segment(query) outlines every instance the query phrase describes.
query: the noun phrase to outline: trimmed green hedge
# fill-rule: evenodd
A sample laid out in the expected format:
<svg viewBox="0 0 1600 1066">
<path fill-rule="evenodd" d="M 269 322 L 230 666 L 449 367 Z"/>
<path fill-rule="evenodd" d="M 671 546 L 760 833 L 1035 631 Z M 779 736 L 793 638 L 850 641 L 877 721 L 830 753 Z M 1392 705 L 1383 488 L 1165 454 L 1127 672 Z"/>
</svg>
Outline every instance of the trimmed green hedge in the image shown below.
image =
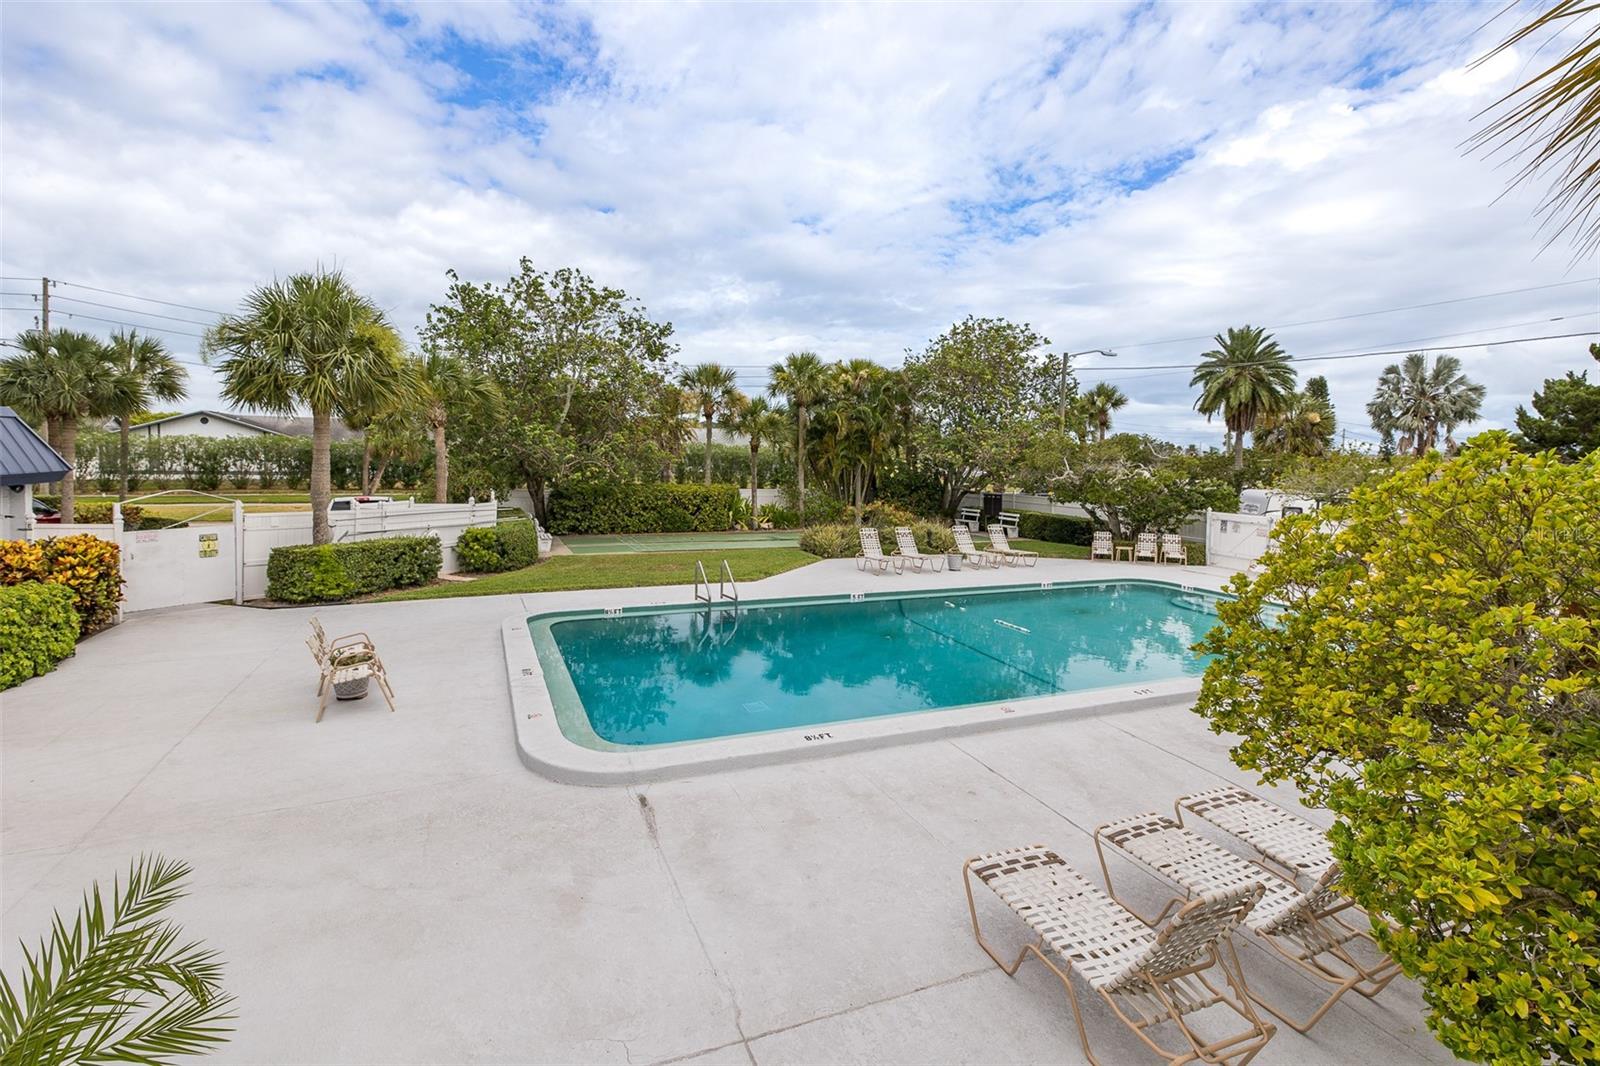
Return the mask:
<svg viewBox="0 0 1600 1066">
<path fill-rule="evenodd" d="M 741 505 L 739 487 L 730 485 L 698 485 L 655 483 L 636 484 L 599 482 L 561 486 L 551 493 L 548 505 L 550 531 L 556 535 L 677 532 L 715 532 L 729 529 Z"/>
<path fill-rule="evenodd" d="M 397 537 L 323 545 L 300 545 L 274 548 L 268 558 L 268 598 L 291 603 L 329 602 L 397 588 L 421 585 L 437 578 L 442 566 L 442 550 L 437 536 Z"/>
<path fill-rule="evenodd" d="M 53 670 L 58 662 L 73 654 L 80 627 L 73 590 L 66 585 L 46 582 L 28 582 L 0 587 L 0 691 L 9 688 L 30 678 Z"/>
<path fill-rule="evenodd" d="M 1093 522 L 1086 518 L 1031 512 L 1020 512 L 1018 530 L 1020 537 L 1060 543 L 1087 546 L 1091 545 L 1095 527 Z"/>
<path fill-rule="evenodd" d="M 462 570 L 468 572 L 498 572 L 523 568 L 538 561 L 537 527 L 534 522 L 526 520 L 513 520 L 490 527 L 476 527 L 465 530 L 458 539 L 455 547 L 457 558 Z"/>
</svg>

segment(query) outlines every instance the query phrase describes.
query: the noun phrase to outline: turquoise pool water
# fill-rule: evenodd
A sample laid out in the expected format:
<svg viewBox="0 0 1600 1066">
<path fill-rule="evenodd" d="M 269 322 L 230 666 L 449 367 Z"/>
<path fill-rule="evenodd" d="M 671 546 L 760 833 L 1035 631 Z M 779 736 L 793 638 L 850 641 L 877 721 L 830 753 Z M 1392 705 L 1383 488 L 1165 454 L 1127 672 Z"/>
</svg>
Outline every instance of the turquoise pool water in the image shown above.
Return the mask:
<svg viewBox="0 0 1600 1066">
<path fill-rule="evenodd" d="M 555 621 L 548 627 L 595 735 L 614 744 L 646 746 L 1179 678 L 1203 673 L 1206 661 L 1189 650 L 1216 621 L 1213 595 L 1130 581 L 1104 585 L 863 599 L 858 602 L 758 605 L 734 611 L 690 609 Z"/>
</svg>

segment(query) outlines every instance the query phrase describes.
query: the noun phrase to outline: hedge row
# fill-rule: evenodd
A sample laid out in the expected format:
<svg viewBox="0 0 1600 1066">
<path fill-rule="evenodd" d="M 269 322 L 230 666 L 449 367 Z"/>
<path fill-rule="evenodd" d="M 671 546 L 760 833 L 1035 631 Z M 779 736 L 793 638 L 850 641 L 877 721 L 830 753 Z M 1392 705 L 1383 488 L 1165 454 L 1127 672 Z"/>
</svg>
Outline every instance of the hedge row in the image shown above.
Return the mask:
<svg viewBox="0 0 1600 1066">
<path fill-rule="evenodd" d="M 1019 537 L 1060 543 L 1087 546 L 1091 545 L 1095 528 L 1094 522 L 1086 518 L 1031 512 L 1020 512 L 1018 530 Z"/>
<path fill-rule="evenodd" d="M 550 531 L 556 535 L 679 532 L 715 532 L 729 529 L 741 507 L 740 489 L 731 485 L 697 485 L 656 483 L 624 484 L 594 483 L 561 486 L 551 493 L 548 505 Z"/>
<path fill-rule="evenodd" d="M 120 549 L 117 544 L 86 534 L 75 534 L 34 541 L 0 541 L 0 587 L 36 582 L 65 585 L 72 593 L 82 632 L 92 632 L 114 622 L 122 594 L 123 579 L 120 572 Z"/>
<path fill-rule="evenodd" d="M 324 545 L 298 545 L 272 549 L 268 563 L 268 598 L 284 602 L 303 603 L 335 601 L 396 588 L 420 585 L 437 578 L 442 566 L 442 549 L 436 536 L 386 538 Z"/>
<path fill-rule="evenodd" d="M 136 428 L 130 442 L 129 467 L 131 485 L 175 487 L 214 491 L 224 483 L 240 488 L 252 484 L 267 489 L 278 485 L 303 488 L 309 484 L 311 455 L 310 437 L 276 436 L 217 438 L 190 435 L 146 436 Z M 104 493 L 118 488 L 121 467 L 120 444 L 116 432 L 85 431 L 78 438 L 76 471 L 81 488 L 92 482 Z M 337 440 L 330 445 L 330 472 L 334 487 L 349 490 L 360 485 L 362 446 L 360 439 Z M 385 470 L 385 485 L 431 484 L 433 456 L 430 442 L 413 454 L 391 458 Z"/>
<path fill-rule="evenodd" d="M 475 527 L 464 530 L 458 539 L 455 548 L 458 561 L 462 570 L 468 572 L 497 572 L 523 568 L 538 561 L 537 527 L 533 521 L 514 520 L 491 527 Z"/>
<path fill-rule="evenodd" d="M 80 627 L 72 589 L 63 584 L 48 582 L 30 582 L 0 587 L 0 691 L 33 677 L 51 671 L 59 661 L 73 654 Z"/>
</svg>

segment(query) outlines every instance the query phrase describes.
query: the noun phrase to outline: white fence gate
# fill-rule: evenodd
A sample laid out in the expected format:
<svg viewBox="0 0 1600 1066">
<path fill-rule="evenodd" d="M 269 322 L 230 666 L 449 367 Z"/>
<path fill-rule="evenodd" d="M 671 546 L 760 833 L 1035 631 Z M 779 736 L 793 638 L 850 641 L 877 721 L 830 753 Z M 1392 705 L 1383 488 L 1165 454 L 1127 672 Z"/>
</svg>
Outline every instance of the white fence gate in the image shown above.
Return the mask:
<svg viewBox="0 0 1600 1066">
<path fill-rule="evenodd" d="M 234 524 L 212 523 L 179 528 L 123 531 L 120 538 L 122 549 L 122 570 L 126 583 L 123 610 L 129 612 L 187 604 L 234 600 L 237 586 L 237 528 Z"/>
<path fill-rule="evenodd" d="M 1205 519 L 1205 533 L 1207 564 L 1237 570 L 1245 570 L 1262 556 L 1268 548 L 1272 529 L 1278 516 L 1207 511 Z"/>
</svg>

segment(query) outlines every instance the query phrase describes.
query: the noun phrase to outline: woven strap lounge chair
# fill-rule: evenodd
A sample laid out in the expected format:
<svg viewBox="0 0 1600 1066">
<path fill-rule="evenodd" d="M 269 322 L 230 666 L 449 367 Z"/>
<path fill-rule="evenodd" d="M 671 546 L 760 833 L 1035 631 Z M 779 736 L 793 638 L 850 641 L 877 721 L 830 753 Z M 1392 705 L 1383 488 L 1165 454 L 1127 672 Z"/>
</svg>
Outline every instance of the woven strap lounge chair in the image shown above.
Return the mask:
<svg viewBox="0 0 1600 1066">
<path fill-rule="evenodd" d="M 1316 882 L 1335 862 L 1325 831 L 1279 806 L 1236 786 L 1226 786 L 1178 798 L 1173 810 L 1181 824 L 1186 813 L 1200 819 L 1253 849 L 1263 862 L 1273 864 L 1282 877 L 1302 887 Z"/>
<path fill-rule="evenodd" d="M 904 559 L 903 565 L 911 565 L 916 572 L 922 572 L 925 568 L 935 572 L 944 570 L 945 560 L 944 555 L 924 555 L 916 543 L 911 527 L 897 527 L 895 531 L 897 550 L 894 554 Z"/>
<path fill-rule="evenodd" d="M 1176 533 L 1166 533 L 1161 535 L 1160 546 L 1160 563 L 1176 562 L 1182 564 L 1187 562 L 1186 550 L 1181 535 Z"/>
<path fill-rule="evenodd" d="M 369 654 L 374 660 L 378 658 L 376 650 L 370 637 L 364 632 L 359 631 L 341 636 L 330 640 L 318 617 L 313 616 L 310 621 L 312 636 L 307 642 L 320 666 L 330 660 L 337 660 Z"/>
<path fill-rule="evenodd" d="M 873 570 L 881 575 L 891 569 L 898 574 L 903 572 L 904 560 L 897 556 L 888 556 L 883 553 L 878 529 L 864 525 L 858 531 L 861 549 L 857 557 L 857 570 Z"/>
<path fill-rule="evenodd" d="M 1172 899 L 1154 919 L 1155 923 L 1186 899 L 1255 883 L 1265 889 L 1260 902 L 1245 920 L 1245 926 L 1276 953 L 1314 977 L 1335 987 L 1326 1000 L 1303 1022 L 1294 1021 L 1257 994 L 1255 1001 L 1298 1032 L 1306 1033 L 1351 989 L 1368 999 L 1377 995 L 1400 973 L 1399 965 L 1378 950 L 1369 934 L 1337 917 L 1354 904 L 1336 890 L 1341 868 L 1330 865 L 1311 888 L 1304 892 L 1262 867 L 1160 814 L 1147 814 L 1099 827 L 1094 835 L 1108 889 L 1117 900 L 1106 862 L 1107 847 L 1184 891 L 1184 896 Z M 1375 956 L 1376 961 L 1361 961 L 1350 949 L 1363 940 L 1362 954 Z"/>
<path fill-rule="evenodd" d="M 996 552 L 979 550 L 973 542 L 971 533 L 965 526 L 955 525 L 951 529 L 955 542 L 957 551 L 967 561 L 976 566 L 1000 566 L 1000 557 Z"/>
<path fill-rule="evenodd" d="M 1259 885 L 1241 886 L 1193 900 L 1159 931 L 1151 929 L 1048 849 L 1036 845 L 994 852 L 966 861 L 962 870 L 974 935 L 979 945 L 1007 975 L 1014 975 L 1030 952 L 1051 969 L 1066 987 L 1084 1054 L 1095 1065 L 1071 973 L 1075 972 L 1150 1049 L 1172 1064 L 1199 1062 L 1243 1066 L 1271 1039 L 1277 1029 L 1257 1016 L 1230 937 L 1262 893 Z M 1038 942 L 1025 945 L 1009 963 L 982 937 L 973 890 L 974 879 L 986 885 L 1038 935 Z M 1208 1041 L 1191 1026 L 1189 1016 L 1217 1005 L 1229 1009 L 1245 1027 Z M 1181 1034 L 1184 1046 L 1174 1050 L 1157 1042 L 1149 1031 L 1167 1022 Z"/>
<path fill-rule="evenodd" d="M 391 711 L 395 711 L 394 694 L 381 659 L 367 634 L 360 632 L 329 640 L 319 620 L 314 615 L 311 621 L 312 635 L 306 642 L 318 664 L 320 677 L 318 690 L 319 708 L 315 721 L 320 723 L 325 712 L 328 695 L 337 685 L 366 678 L 376 681 Z"/>
<path fill-rule="evenodd" d="M 1091 548 L 1091 559 L 1104 558 L 1109 560 L 1114 558 L 1114 543 L 1110 531 L 1097 531 L 1093 534 Z"/>
<path fill-rule="evenodd" d="M 1158 538 L 1154 532 L 1145 532 L 1139 534 L 1135 541 L 1134 556 L 1135 561 L 1147 559 L 1152 562 L 1158 562 Z"/>
<path fill-rule="evenodd" d="M 1024 564 L 1028 566 L 1036 565 L 1040 554 L 1035 551 L 1015 549 L 1010 545 L 1008 537 L 1004 529 L 998 526 L 991 526 L 989 532 L 991 550 L 1012 565 Z"/>
</svg>

